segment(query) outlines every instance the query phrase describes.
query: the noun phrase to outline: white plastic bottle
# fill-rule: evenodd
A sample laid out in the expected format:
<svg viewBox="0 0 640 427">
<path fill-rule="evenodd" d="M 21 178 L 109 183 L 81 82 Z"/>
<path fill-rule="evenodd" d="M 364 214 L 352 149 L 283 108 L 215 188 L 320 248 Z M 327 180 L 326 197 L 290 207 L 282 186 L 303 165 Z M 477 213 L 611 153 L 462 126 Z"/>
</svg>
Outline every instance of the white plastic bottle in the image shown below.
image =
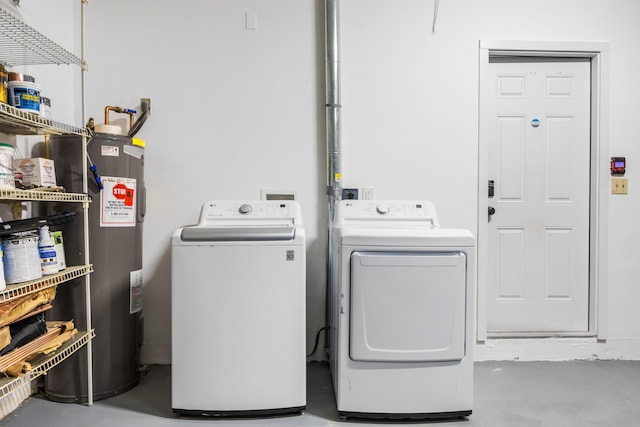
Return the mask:
<svg viewBox="0 0 640 427">
<path fill-rule="evenodd" d="M 54 241 L 47 225 L 45 225 L 40 228 L 40 237 L 38 246 L 40 255 L 42 272 L 43 275 L 48 275 L 57 273 L 59 270 L 59 266 L 56 255 Z"/>
</svg>

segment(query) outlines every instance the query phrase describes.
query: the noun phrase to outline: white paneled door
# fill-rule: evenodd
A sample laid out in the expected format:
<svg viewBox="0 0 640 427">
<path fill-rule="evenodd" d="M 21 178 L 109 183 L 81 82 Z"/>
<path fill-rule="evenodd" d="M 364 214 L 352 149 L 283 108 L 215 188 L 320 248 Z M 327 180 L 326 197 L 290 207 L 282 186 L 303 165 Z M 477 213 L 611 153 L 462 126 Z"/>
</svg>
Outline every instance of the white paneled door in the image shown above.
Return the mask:
<svg viewBox="0 0 640 427">
<path fill-rule="evenodd" d="M 590 155 L 590 65 L 589 59 L 545 58 L 519 58 L 497 57 L 490 60 L 489 68 L 494 90 L 485 106 L 490 116 L 488 166 L 488 198 L 489 243 L 487 333 L 491 335 L 512 336 L 581 333 L 587 332 L 589 327 L 589 235 Z"/>
</svg>

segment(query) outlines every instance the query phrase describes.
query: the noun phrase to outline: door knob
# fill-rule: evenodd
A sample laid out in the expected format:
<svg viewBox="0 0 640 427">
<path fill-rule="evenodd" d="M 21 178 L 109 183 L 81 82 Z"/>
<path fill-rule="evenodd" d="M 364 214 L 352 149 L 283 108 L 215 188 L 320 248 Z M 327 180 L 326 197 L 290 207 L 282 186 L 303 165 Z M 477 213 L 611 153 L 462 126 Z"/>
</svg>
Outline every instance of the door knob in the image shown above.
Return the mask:
<svg viewBox="0 0 640 427">
<path fill-rule="evenodd" d="M 490 206 L 488 208 L 488 215 L 491 216 L 495 214 L 495 212 L 496 212 L 494 207 Z"/>
</svg>

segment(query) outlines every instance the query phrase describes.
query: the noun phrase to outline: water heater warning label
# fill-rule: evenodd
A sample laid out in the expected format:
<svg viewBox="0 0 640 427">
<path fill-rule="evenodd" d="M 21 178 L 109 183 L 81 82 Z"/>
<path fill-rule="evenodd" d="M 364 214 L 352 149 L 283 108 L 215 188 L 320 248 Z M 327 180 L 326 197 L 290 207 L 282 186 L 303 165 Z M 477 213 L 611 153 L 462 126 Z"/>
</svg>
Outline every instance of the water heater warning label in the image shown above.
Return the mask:
<svg viewBox="0 0 640 427">
<path fill-rule="evenodd" d="M 132 178 L 114 177 L 110 177 L 102 176 L 103 188 L 101 192 L 100 204 L 100 227 L 135 227 L 136 223 L 136 180 Z"/>
<path fill-rule="evenodd" d="M 133 314 L 142 310 L 142 301 L 143 283 L 142 270 L 130 271 L 130 314 Z"/>
</svg>

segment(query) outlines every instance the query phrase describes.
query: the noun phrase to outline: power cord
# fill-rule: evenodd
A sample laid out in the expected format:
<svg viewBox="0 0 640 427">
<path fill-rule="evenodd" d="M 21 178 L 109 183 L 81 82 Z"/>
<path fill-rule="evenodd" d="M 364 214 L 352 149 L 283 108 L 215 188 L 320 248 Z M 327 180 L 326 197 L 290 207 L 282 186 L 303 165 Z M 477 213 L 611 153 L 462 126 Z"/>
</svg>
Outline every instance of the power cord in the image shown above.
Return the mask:
<svg viewBox="0 0 640 427">
<path fill-rule="evenodd" d="M 432 33 L 435 34 L 436 30 L 436 25 L 438 14 L 439 4 L 439 0 L 435 0 L 434 5 L 434 14 L 432 26 Z"/>
<path fill-rule="evenodd" d="M 325 327 L 320 328 L 316 335 L 315 339 L 315 343 L 313 348 L 309 354 L 307 354 L 307 358 L 312 356 L 315 352 L 317 349 L 319 341 L 320 333 L 329 329 L 329 326 L 325 326 Z"/>
</svg>

